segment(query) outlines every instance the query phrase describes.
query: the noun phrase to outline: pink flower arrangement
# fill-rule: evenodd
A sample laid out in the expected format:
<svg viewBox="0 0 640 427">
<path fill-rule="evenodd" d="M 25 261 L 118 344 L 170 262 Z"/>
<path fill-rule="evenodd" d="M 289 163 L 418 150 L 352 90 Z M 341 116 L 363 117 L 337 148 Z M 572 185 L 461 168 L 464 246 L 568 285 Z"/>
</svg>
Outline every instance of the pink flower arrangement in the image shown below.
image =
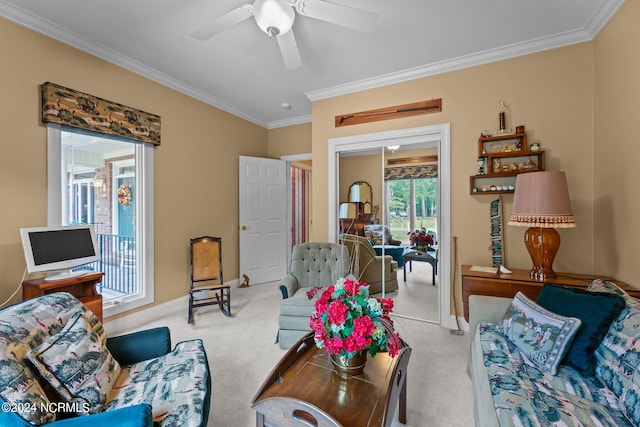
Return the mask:
<svg viewBox="0 0 640 427">
<path fill-rule="evenodd" d="M 310 326 L 314 333 L 315 342 L 318 348 L 324 348 L 329 354 L 341 356 L 349 359 L 361 352 L 367 352 L 373 357 L 379 352 L 388 351 L 391 357 L 396 357 L 401 346 L 400 337 L 394 329 L 392 320 L 389 316 L 393 308 L 393 301 L 388 299 L 369 297 L 369 287 L 366 283 L 340 279 L 336 284 L 328 287 L 321 295 L 315 304 L 315 310 L 310 319 Z M 317 287 L 307 292 L 308 299 L 312 299 L 321 288 Z"/>
</svg>

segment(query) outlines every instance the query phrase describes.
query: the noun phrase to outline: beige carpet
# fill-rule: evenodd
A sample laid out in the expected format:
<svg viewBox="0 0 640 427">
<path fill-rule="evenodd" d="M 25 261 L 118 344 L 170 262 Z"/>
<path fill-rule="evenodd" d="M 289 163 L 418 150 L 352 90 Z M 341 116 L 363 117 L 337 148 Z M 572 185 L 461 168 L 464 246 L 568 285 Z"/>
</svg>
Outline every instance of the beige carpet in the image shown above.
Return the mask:
<svg viewBox="0 0 640 427">
<path fill-rule="evenodd" d="M 394 312 L 403 316 L 436 322 L 439 320 L 439 291 L 438 293 L 439 280 L 436 275 L 436 285 L 432 285 L 432 269 L 431 265 L 425 262 L 417 262 L 413 261 L 411 271 L 407 270 L 407 280 L 405 283 L 402 269 L 398 269 L 398 292 L 390 292 L 385 296 L 394 300 Z"/>
<path fill-rule="evenodd" d="M 186 325 L 187 306 L 164 310 L 160 318 L 128 328 L 132 331 L 163 325 L 170 326 L 173 343 L 194 338 L 202 338 L 207 351 L 213 382 L 209 427 L 249 427 L 255 425 L 255 413 L 251 408 L 251 401 L 265 378 L 284 353 L 275 343 L 280 296 L 276 282 L 243 288 L 232 288 L 232 318 L 226 318 L 216 306 L 196 309 L 194 324 Z M 407 426 L 428 426 L 467 427 L 473 425 L 473 405 L 470 381 L 465 372 L 468 350 L 468 337 L 451 335 L 448 330 L 432 324 L 397 317 L 395 323 L 400 334 L 412 347 L 408 378 Z M 402 270 L 398 270 L 400 290 L 387 295 L 396 299 L 396 312 L 401 313 L 425 313 L 431 299 L 437 301 L 437 292 L 431 284 L 430 267 L 421 272 L 416 270 L 416 263 L 406 285 L 402 280 Z M 401 426 L 395 413 L 393 426 Z M 133 314 L 130 320 L 138 321 L 140 314 Z M 114 329 L 107 323 L 107 332 Z M 410 298 L 403 298 L 403 291 Z"/>
</svg>

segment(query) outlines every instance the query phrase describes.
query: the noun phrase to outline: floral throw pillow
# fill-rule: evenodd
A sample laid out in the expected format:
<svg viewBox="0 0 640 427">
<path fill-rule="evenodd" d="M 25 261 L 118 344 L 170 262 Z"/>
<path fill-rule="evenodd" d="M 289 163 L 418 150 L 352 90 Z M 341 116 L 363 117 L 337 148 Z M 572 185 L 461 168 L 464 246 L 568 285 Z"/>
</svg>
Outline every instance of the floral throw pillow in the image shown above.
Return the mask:
<svg viewBox="0 0 640 427">
<path fill-rule="evenodd" d="M 595 355 L 598 360 L 596 368 L 596 377 L 619 398 L 621 409 L 634 426 L 640 426 L 640 335 L 638 319 L 640 318 L 640 301 L 627 296 L 627 304 L 618 317 L 612 323 L 600 346 L 596 350 Z"/>
<path fill-rule="evenodd" d="M 120 365 L 112 356 L 101 338 L 96 332 L 84 314 L 80 312 L 72 316 L 61 331 L 48 339 L 42 344 L 29 352 L 28 357 L 46 380 L 53 386 L 63 399 L 74 404 L 73 408 L 80 414 L 100 412 L 120 372 Z"/>
<path fill-rule="evenodd" d="M 551 312 L 538 305 L 519 291 L 514 298 L 512 304 L 506 312 L 499 326 L 502 334 L 516 345 L 521 352 L 535 365 L 540 369 L 553 375 L 557 373 L 558 367 L 581 325 L 581 320 L 577 318 L 561 316 Z"/>
<path fill-rule="evenodd" d="M 616 283 L 600 279 L 596 279 L 588 286 L 587 291 L 592 292 L 610 293 L 622 296 L 626 296 L 629 294 L 625 290 L 618 286 Z"/>
</svg>

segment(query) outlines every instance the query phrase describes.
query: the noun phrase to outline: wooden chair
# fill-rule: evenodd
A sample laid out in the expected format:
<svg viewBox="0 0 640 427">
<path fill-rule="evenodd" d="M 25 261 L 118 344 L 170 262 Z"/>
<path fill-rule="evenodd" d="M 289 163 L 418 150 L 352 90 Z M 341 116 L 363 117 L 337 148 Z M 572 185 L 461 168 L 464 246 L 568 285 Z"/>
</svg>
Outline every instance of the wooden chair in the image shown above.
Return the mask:
<svg viewBox="0 0 640 427">
<path fill-rule="evenodd" d="M 219 305 L 222 312 L 227 316 L 231 316 L 230 297 L 230 286 L 224 284 L 222 270 L 221 238 L 215 237 L 205 236 L 191 239 L 190 246 L 191 273 L 189 295 L 188 323 L 191 323 L 193 318 L 193 308 L 215 304 Z M 199 294 L 197 299 L 195 294 Z"/>
</svg>

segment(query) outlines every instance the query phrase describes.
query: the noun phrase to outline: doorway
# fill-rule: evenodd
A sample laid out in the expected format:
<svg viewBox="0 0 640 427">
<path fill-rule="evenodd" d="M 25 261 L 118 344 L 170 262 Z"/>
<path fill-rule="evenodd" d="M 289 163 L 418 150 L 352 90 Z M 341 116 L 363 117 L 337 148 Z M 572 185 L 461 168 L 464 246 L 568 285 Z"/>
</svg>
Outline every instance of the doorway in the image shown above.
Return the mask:
<svg viewBox="0 0 640 427">
<path fill-rule="evenodd" d="M 362 152 L 366 150 L 378 150 L 383 154 L 387 146 L 437 147 L 438 184 L 438 208 L 436 214 L 439 235 L 438 240 L 439 264 L 438 268 L 439 286 L 439 312 L 437 320 L 433 321 L 421 318 L 417 319 L 442 325 L 440 326 L 455 328 L 455 319 L 450 312 L 451 280 L 450 267 L 451 241 L 450 224 L 450 125 L 447 123 L 436 125 L 359 135 L 347 137 L 329 139 L 328 180 L 328 235 L 330 241 L 337 241 L 339 229 L 338 225 L 340 188 L 338 175 L 340 156 L 344 154 Z M 380 209 L 382 225 L 387 222 L 386 209 Z M 380 168 L 384 170 L 384 162 L 380 162 Z"/>
<path fill-rule="evenodd" d="M 311 211 L 312 212 L 311 198 L 312 192 L 311 181 L 313 165 L 311 152 L 303 154 L 281 156 L 280 159 L 286 161 L 289 169 L 289 173 L 287 182 L 288 188 L 287 201 L 288 211 L 287 220 L 288 240 L 289 244 L 286 252 L 287 266 L 290 262 L 290 258 L 293 247 L 297 244 L 308 242 L 312 229 Z"/>
</svg>

